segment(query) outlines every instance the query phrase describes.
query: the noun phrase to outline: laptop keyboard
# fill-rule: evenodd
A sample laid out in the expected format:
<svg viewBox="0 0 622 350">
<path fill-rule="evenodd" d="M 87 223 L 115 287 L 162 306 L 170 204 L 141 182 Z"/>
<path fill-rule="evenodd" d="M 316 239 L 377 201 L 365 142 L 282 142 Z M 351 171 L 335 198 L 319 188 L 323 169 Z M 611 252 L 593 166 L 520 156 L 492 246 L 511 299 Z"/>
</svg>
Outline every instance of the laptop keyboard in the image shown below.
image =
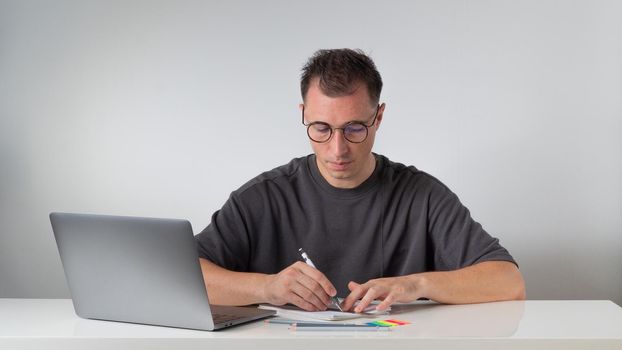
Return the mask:
<svg viewBox="0 0 622 350">
<path fill-rule="evenodd" d="M 238 319 L 241 317 L 239 315 L 221 314 L 212 314 L 213 320 L 215 324 L 218 324 L 234 320 Z"/>
</svg>

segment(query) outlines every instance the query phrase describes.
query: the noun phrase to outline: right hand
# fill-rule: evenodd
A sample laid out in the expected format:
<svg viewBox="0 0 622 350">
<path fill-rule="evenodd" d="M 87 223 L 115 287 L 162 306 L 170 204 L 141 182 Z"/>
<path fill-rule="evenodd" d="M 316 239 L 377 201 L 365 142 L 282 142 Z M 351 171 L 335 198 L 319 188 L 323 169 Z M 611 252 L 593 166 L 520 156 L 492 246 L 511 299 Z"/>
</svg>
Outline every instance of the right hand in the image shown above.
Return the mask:
<svg viewBox="0 0 622 350">
<path fill-rule="evenodd" d="M 322 311 L 327 309 L 327 306 L 331 304 L 331 297 L 336 295 L 336 289 L 324 274 L 303 262 L 299 261 L 284 269 L 277 274 L 265 276 L 267 279 L 264 285 L 264 294 L 267 302 L 274 305 L 283 305 L 287 303 L 293 304 L 307 311 Z"/>
</svg>

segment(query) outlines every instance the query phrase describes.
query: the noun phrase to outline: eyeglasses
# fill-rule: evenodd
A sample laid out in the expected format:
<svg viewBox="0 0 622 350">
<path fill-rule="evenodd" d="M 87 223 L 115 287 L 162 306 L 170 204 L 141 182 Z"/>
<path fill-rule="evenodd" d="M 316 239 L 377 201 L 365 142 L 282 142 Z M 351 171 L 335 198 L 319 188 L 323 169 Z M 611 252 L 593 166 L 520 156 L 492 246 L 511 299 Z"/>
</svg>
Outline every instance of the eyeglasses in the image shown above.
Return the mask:
<svg viewBox="0 0 622 350">
<path fill-rule="evenodd" d="M 378 114 L 380 105 L 378 105 L 373 117 L 371 124 L 367 125 L 364 123 L 357 121 L 348 122 L 344 127 L 338 128 L 333 128 L 327 123 L 318 121 L 305 124 L 304 119 L 304 106 L 303 104 L 302 113 L 302 124 L 307 127 L 307 136 L 313 141 L 319 143 L 325 143 L 330 140 L 335 130 L 342 130 L 343 135 L 346 140 L 352 143 L 361 143 L 365 141 L 368 135 L 368 129 L 374 125 Z"/>
</svg>

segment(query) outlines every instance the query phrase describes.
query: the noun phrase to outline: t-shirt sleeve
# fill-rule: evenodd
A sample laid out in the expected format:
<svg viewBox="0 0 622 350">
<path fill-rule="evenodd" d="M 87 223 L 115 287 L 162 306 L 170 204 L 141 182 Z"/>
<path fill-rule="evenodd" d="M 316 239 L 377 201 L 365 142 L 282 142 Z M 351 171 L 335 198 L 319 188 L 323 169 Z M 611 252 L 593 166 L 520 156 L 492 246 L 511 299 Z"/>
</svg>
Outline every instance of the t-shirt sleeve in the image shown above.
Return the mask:
<svg viewBox="0 0 622 350">
<path fill-rule="evenodd" d="M 506 249 L 499 244 L 499 240 L 488 234 L 479 223 L 472 219 L 469 211 L 460 201 L 456 195 L 440 183 L 436 183 L 431 190 L 428 205 L 429 234 L 434 248 L 434 262 L 436 270 L 453 270 L 469 266 L 484 261 L 507 261 L 517 264 L 513 258 Z"/>
<path fill-rule="evenodd" d="M 211 222 L 202 232 L 195 236 L 197 243 L 199 257 L 207 259 L 220 266 L 233 271 L 244 271 L 248 270 L 249 244 L 248 231 L 244 223 L 244 216 L 235 196 L 232 194 L 222 208 L 213 214 Z"/>
</svg>

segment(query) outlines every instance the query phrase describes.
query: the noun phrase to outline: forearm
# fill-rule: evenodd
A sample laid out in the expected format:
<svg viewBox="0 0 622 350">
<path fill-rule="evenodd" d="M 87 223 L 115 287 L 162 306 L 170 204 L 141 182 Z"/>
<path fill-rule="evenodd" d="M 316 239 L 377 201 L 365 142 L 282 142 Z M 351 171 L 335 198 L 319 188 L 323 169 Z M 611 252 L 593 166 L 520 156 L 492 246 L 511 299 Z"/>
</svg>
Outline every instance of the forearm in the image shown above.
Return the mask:
<svg viewBox="0 0 622 350">
<path fill-rule="evenodd" d="M 414 283 L 419 285 L 421 294 L 425 297 L 438 302 L 450 304 L 456 304 L 475 303 L 508 300 L 522 300 L 526 298 L 524 282 L 521 273 L 513 263 L 502 261 L 490 261 L 476 264 L 459 270 L 443 272 L 431 272 L 411 275 Z"/>
<path fill-rule="evenodd" d="M 246 305 L 266 302 L 264 288 L 268 275 L 257 273 L 252 273 L 238 272 L 227 270 L 217 265 L 206 259 L 200 258 L 200 263 L 205 283 L 207 287 L 209 300 L 211 304 L 226 305 Z"/>
</svg>

